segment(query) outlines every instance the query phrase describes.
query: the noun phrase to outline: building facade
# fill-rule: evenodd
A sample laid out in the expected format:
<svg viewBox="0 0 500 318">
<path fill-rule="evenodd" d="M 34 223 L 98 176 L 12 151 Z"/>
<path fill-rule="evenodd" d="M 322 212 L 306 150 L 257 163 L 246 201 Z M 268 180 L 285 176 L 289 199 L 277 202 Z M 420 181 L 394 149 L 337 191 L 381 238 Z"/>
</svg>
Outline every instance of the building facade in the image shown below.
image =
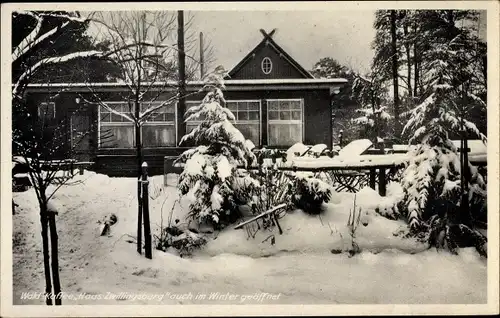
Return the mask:
<svg viewBox="0 0 500 318">
<path fill-rule="evenodd" d="M 276 43 L 272 37 L 274 31 L 268 34 L 261 30 L 263 37 L 262 41 L 231 70 L 225 80 L 224 94 L 226 105 L 235 115 L 234 125 L 258 147 L 285 148 L 297 143 L 332 145 L 332 98 L 348 81 L 344 79 L 316 79 Z M 28 87 L 26 101 L 30 110 L 51 123 L 56 127 L 67 127 L 67 144 L 62 147 L 59 156 L 94 162 L 94 170 L 111 175 L 136 175 L 135 138 L 135 125 L 116 112 L 129 113 L 128 95 L 129 91 L 126 84 L 109 83 L 69 84 L 33 84 Z M 181 129 L 183 120 L 176 103 L 172 103 L 159 109 L 140 127 L 144 160 L 148 163 L 152 174 L 162 174 L 164 156 L 177 156 L 188 147 L 179 143 L 182 136 L 192 130 L 200 122 L 185 122 L 185 131 Z M 153 84 L 143 100 L 155 100 L 141 104 L 147 109 L 153 103 L 162 103 L 176 94 L 178 84 L 161 82 Z M 203 86 L 202 82 L 193 81 L 186 84 L 186 108 L 199 105 L 205 94 L 198 92 Z M 96 103 L 96 98 L 116 111 L 111 112 Z"/>
</svg>

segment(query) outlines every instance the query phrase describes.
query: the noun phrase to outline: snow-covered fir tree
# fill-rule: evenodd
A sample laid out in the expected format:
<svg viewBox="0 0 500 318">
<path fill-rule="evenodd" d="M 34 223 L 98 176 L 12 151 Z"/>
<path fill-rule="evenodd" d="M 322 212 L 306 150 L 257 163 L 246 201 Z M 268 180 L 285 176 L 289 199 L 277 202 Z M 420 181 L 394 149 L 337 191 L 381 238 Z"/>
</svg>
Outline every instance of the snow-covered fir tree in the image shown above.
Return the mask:
<svg viewBox="0 0 500 318">
<path fill-rule="evenodd" d="M 206 221 L 217 227 L 222 227 L 233 222 L 239 217 L 237 205 L 244 203 L 245 198 L 254 188 L 258 187 L 258 182 L 243 171 L 237 169 L 239 165 L 246 166 L 254 162 L 255 157 L 251 150 L 251 146 L 238 129 L 231 123 L 235 118 L 231 111 L 223 106 L 225 102 L 222 90 L 224 86 L 221 74 L 212 74 L 206 78 L 206 88 L 208 92 L 200 105 L 190 108 L 186 114 L 186 121 L 193 120 L 202 121 L 199 125 L 181 139 L 181 144 L 191 141 L 196 147 L 186 151 L 179 157 L 178 161 L 185 162 L 185 167 L 179 178 L 179 188 L 182 194 L 192 197 L 189 216 L 197 219 L 202 222 Z"/>
<path fill-rule="evenodd" d="M 358 126 L 359 133 L 360 137 L 367 138 L 367 137 L 375 142 L 386 136 L 388 132 L 388 125 L 391 118 L 387 106 L 382 106 L 386 101 L 386 91 L 383 87 L 382 79 L 380 79 L 376 76 L 369 78 L 357 75 L 353 83 L 352 91 L 354 97 L 355 95 L 360 102 L 362 107 L 355 110 L 360 116 L 351 119 L 351 123 Z"/>
<path fill-rule="evenodd" d="M 426 60 L 430 63 L 429 67 L 432 71 L 426 76 L 426 83 L 429 88 L 426 99 L 408 113 L 409 119 L 403 131 L 411 135 L 410 142 L 417 145 L 410 153 L 410 161 L 403 174 L 402 185 L 405 191 L 403 206 L 407 207 L 407 215 L 411 229 L 416 229 L 438 217 L 450 224 L 469 225 L 486 203 L 486 187 L 483 178 L 472 165 L 468 163 L 468 171 L 461 171 L 460 154 L 450 139 L 450 134 L 456 134 L 463 130 L 469 137 L 480 138 L 486 144 L 486 136 L 480 133 L 475 124 L 466 119 L 468 112 L 475 104 L 481 107 L 487 106 L 469 88 L 468 82 L 473 76 L 468 65 L 470 56 L 465 43 L 473 40 L 463 31 L 453 39 L 436 45 L 426 53 Z M 470 176 L 468 184 L 462 185 L 471 206 L 470 211 L 471 215 L 463 215 L 459 209 L 461 196 L 461 172 Z"/>
</svg>

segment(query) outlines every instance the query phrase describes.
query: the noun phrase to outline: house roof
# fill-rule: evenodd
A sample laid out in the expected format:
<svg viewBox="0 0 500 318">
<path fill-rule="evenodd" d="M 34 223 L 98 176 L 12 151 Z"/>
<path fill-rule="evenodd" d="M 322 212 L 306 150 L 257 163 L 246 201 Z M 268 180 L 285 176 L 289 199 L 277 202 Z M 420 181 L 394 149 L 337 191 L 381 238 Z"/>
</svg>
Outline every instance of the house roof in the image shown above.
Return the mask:
<svg viewBox="0 0 500 318">
<path fill-rule="evenodd" d="M 340 88 L 348 82 L 345 78 L 325 79 L 306 78 L 302 79 L 250 79 L 232 80 L 230 79 L 223 81 L 227 91 L 238 90 L 248 90 L 277 89 L 281 90 L 286 89 L 331 89 Z M 97 89 L 101 91 L 119 91 L 128 89 L 127 83 L 107 83 L 50 83 L 28 84 L 27 90 L 33 92 L 45 92 L 52 89 L 59 91 L 69 92 L 73 91 L 84 92 L 93 89 Z M 156 82 L 151 86 L 153 90 L 158 89 L 166 91 L 173 91 L 177 89 L 178 81 L 169 81 L 167 82 Z M 202 88 L 205 83 L 202 81 L 190 81 L 186 83 L 188 91 Z M 149 86 L 152 83 L 144 83 L 145 86 Z"/>
<path fill-rule="evenodd" d="M 304 68 L 294 59 L 280 46 L 276 42 L 272 37 L 277 29 L 273 29 L 270 33 L 266 33 L 262 28 L 260 31 L 263 35 L 262 41 L 252 50 L 235 66 L 229 71 L 228 76 L 230 79 L 235 74 L 245 65 L 249 62 L 254 54 L 264 46 L 269 46 L 275 50 L 278 54 L 282 56 L 301 74 L 306 78 L 314 79 L 314 77 L 311 73 Z"/>
</svg>

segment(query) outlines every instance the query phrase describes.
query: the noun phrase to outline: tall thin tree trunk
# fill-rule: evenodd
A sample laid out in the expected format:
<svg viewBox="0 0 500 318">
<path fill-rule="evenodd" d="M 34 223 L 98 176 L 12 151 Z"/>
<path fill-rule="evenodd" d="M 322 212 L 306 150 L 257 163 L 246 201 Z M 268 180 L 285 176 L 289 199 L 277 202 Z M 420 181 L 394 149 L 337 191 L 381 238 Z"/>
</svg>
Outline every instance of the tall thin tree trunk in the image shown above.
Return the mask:
<svg viewBox="0 0 500 318">
<path fill-rule="evenodd" d="M 413 96 L 412 83 L 412 75 L 411 68 L 412 70 L 411 63 L 411 51 L 410 53 L 411 47 L 410 43 L 408 40 L 408 25 L 406 24 L 404 25 L 405 43 L 405 47 L 407 62 L 407 73 L 408 89 L 408 93 L 411 98 Z"/>
<path fill-rule="evenodd" d="M 392 69 L 394 100 L 394 108 L 395 130 L 395 135 L 399 137 L 400 131 L 401 133 L 399 118 L 400 113 L 399 104 L 399 98 L 398 75 L 398 65 L 396 29 L 396 11 L 391 9 L 390 22 L 391 33 L 392 63 Z"/>
<path fill-rule="evenodd" d="M 136 159 L 138 166 L 137 198 L 138 202 L 137 237 L 137 251 L 140 255 L 142 252 L 142 230 L 143 218 L 142 211 L 143 213 L 142 204 L 142 197 L 141 199 L 142 188 L 140 180 L 142 175 L 142 170 L 141 166 L 142 158 L 142 149 L 140 139 L 141 141 L 141 132 L 140 134 L 141 127 L 137 122 L 135 126 L 136 134 L 135 132 L 136 142 Z M 139 114 L 138 110 L 140 105 L 136 102 L 135 108 L 136 118 L 138 118 Z"/>
<path fill-rule="evenodd" d="M 52 276 L 54 291 L 55 301 L 55 305 L 62 305 L 62 300 L 60 278 L 59 274 L 58 251 L 58 238 L 55 217 L 54 213 L 50 212 L 51 214 L 48 216 L 50 232 L 51 248 L 51 258 Z"/>
<path fill-rule="evenodd" d="M 420 66 L 419 59 L 420 59 L 416 44 L 415 43 L 413 48 L 414 54 L 414 91 L 413 96 L 416 98 L 418 98 L 419 90 L 419 76 Z"/>
<path fill-rule="evenodd" d="M 136 154 L 137 176 L 138 179 L 137 186 L 138 214 L 137 225 L 137 251 L 140 255 L 142 252 L 142 224 L 143 218 L 142 211 L 143 213 L 141 195 L 142 187 L 140 181 L 142 174 L 142 167 L 141 167 L 143 160 L 142 150 L 141 129 L 140 113 L 141 99 L 141 84 L 143 68 L 143 47 L 140 45 L 139 51 L 139 55 L 136 59 L 137 75 L 138 73 L 134 104 L 135 128 L 135 142 Z M 137 30 L 141 29 L 139 23 L 142 22 L 142 32 L 138 31 L 139 41 L 145 41 L 146 39 L 144 24 L 146 17 L 144 12 L 141 17 L 141 21 L 137 21 Z"/>
<path fill-rule="evenodd" d="M 186 76 L 185 71 L 184 30 L 184 15 L 182 10 L 180 10 L 177 15 L 178 29 L 178 36 L 177 40 L 178 48 L 178 53 L 179 83 L 179 90 L 178 88 L 179 95 L 177 115 L 177 134 L 178 138 L 177 142 L 179 145 L 181 138 L 186 134 L 186 125 L 184 121 L 185 107 Z"/>
<path fill-rule="evenodd" d="M 45 295 L 46 305 L 52 305 L 52 287 L 51 274 L 50 259 L 49 248 L 48 229 L 47 202 L 40 202 L 40 215 L 41 229 L 42 243 L 43 261 L 44 265 L 45 287 Z"/>
</svg>

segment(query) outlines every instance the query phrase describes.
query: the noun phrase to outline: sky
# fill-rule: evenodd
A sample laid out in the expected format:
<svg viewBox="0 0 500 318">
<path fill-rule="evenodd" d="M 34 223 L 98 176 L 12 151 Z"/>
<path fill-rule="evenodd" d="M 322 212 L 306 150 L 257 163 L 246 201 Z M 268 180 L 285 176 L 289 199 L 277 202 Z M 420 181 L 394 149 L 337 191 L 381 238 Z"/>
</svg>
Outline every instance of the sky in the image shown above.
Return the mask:
<svg viewBox="0 0 500 318">
<path fill-rule="evenodd" d="M 307 70 L 311 70 L 315 62 L 324 57 L 330 57 L 337 60 L 342 64 L 358 72 L 368 73 L 373 55 L 371 43 L 375 35 L 373 24 L 375 16 L 375 10 L 364 9 L 351 10 L 338 8 L 334 10 L 312 11 L 299 10 L 293 11 L 233 11 L 225 9 L 224 11 L 185 11 L 185 22 L 192 20 L 188 32 L 197 38 L 200 31 L 204 33 L 205 43 L 210 42 L 213 50 L 215 60 L 212 66 L 222 65 L 228 72 L 242 59 L 261 41 L 263 37 L 259 30 L 264 29 L 268 33 L 275 29 L 274 39 L 281 47 Z M 486 38 L 486 14 L 480 20 L 481 30 L 480 34 L 482 38 Z M 199 53 L 193 52 L 189 53 L 197 58 Z"/>
<path fill-rule="evenodd" d="M 360 71 L 367 71 L 373 55 L 370 45 L 375 33 L 373 27 L 374 11 L 334 11 L 190 11 L 185 14 L 193 16 L 191 32 L 204 32 L 204 39 L 209 40 L 212 44 L 216 61 L 215 65 L 223 65 L 228 71 L 234 66 L 263 39 L 259 29 L 263 29 L 269 32 L 276 28 L 274 39 L 289 54 L 306 69 L 312 69 L 313 64 L 323 57 L 331 57 L 348 66 Z"/>
</svg>

